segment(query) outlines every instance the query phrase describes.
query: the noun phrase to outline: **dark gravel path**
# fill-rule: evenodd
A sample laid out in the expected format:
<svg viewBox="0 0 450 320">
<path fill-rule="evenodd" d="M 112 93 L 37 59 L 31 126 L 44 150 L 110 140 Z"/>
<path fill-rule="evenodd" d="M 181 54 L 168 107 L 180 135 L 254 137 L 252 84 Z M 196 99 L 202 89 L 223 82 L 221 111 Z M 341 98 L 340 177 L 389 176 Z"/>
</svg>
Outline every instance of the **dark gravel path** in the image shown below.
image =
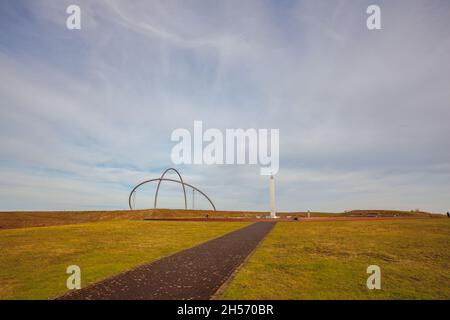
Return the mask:
<svg viewBox="0 0 450 320">
<path fill-rule="evenodd" d="M 209 299 L 245 259 L 272 228 L 275 223 L 269 222 L 259 222 L 220 237 L 154 262 L 136 268 L 80 290 L 72 291 L 58 299 L 188 299 Z"/>
</svg>

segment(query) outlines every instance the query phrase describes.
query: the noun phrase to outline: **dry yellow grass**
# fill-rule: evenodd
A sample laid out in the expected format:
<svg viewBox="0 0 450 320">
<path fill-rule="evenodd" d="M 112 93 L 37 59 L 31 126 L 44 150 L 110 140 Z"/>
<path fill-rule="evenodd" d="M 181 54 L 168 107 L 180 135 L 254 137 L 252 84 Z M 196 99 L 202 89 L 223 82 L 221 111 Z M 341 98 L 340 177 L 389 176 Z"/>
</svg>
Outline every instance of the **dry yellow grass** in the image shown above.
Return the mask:
<svg viewBox="0 0 450 320">
<path fill-rule="evenodd" d="M 308 223 L 278 223 L 249 261 L 240 271 L 224 293 L 223 298 L 228 299 L 450 299 L 450 219 L 419 220 L 322 222 Z M 381 267 L 382 290 L 368 290 L 366 286 L 367 277 L 366 270 L 369 265 L 377 265 Z"/>
<path fill-rule="evenodd" d="M 28 228 L 5 230 L 0 231 L 0 246 L 2 250 L 0 257 L 0 299 L 44 299 L 51 298 L 66 291 L 67 266 L 74 264 L 80 266 L 82 274 L 82 286 L 87 285 L 131 268 L 137 265 L 151 261 L 212 239 L 247 225 L 246 223 L 230 222 L 232 223 L 207 222 L 129 221 L 107 221 L 102 222 L 33 228 Z"/>
<path fill-rule="evenodd" d="M 92 211 L 59 211 L 37 212 L 0 212 L 0 229 L 7 229 L 59 225 L 111 220 L 141 220 L 145 217 L 148 218 L 203 218 L 208 214 L 210 218 L 237 217 L 254 217 L 258 216 L 263 217 L 267 216 L 269 212 L 241 211 L 223 211 L 201 210 L 163 209 L 149 209 L 145 210 L 140 210 Z M 311 212 L 311 217 L 346 216 L 388 215 L 411 216 L 424 216 L 443 217 L 440 215 L 434 215 L 422 212 L 416 212 L 380 210 L 359 210 L 349 212 L 339 213 Z M 306 217 L 306 212 L 293 212 L 287 213 L 279 212 L 278 215 L 282 217 L 291 216 Z"/>
<path fill-rule="evenodd" d="M 36 212 L 0 212 L 0 229 L 8 229 L 60 225 L 90 222 L 114 220 L 143 220 L 145 210 L 127 211 L 58 211 Z"/>
</svg>

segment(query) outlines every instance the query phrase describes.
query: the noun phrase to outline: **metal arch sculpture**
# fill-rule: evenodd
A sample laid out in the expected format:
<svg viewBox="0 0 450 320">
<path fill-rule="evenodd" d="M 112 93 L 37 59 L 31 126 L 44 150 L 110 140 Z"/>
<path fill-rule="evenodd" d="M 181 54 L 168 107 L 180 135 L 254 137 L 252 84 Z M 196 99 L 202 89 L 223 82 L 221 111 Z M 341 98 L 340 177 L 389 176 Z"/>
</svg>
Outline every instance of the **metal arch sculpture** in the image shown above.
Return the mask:
<svg viewBox="0 0 450 320">
<path fill-rule="evenodd" d="M 216 208 L 214 204 L 210 198 L 203 192 L 199 189 L 192 185 L 183 181 L 181 177 L 181 176 L 177 170 L 173 168 L 168 168 L 170 169 L 165 170 L 161 177 L 159 178 L 151 179 L 143 181 L 134 187 L 130 193 L 128 201 L 130 210 L 133 210 L 132 202 L 132 198 L 137 189 L 141 186 L 147 183 L 158 181 L 158 185 L 157 190 L 155 194 L 154 208 L 156 208 L 158 192 L 161 181 L 167 181 L 182 184 L 185 200 L 185 207 L 187 210 L 187 204 L 186 197 L 185 186 L 187 186 L 198 192 L 204 196 L 209 202 L 216 212 Z M 177 173 L 180 178 L 180 180 L 171 179 L 167 178 L 164 178 L 164 176 L 169 170 L 173 170 Z"/>
<path fill-rule="evenodd" d="M 160 178 L 160 179 L 164 179 L 164 177 L 168 171 L 174 171 L 178 176 L 182 185 L 183 189 L 185 206 L 185 210 L 187 210 L 187 201 L 186 194 L 185 185 L 181 176 L 179 172 L 174 168 L 167 168 L 162 174 Z M 157 206 L 157 201 L 160 185 L 163 180 L 159 180 L 158 183 L 155 196 L 154 203 L 154 208 L 158 207 Z"/>
</svg>

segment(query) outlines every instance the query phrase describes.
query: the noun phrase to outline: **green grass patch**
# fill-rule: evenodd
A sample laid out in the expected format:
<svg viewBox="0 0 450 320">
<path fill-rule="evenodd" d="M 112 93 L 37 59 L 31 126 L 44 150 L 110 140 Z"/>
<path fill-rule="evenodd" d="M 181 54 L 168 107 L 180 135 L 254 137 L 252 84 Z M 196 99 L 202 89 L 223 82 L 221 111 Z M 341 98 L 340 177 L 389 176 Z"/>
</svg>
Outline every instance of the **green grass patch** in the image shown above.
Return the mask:
<svg viewBox="0 0 450 320">
<path fill-rule="evenodd" d="M 240 271 L 223 294 L 223 299 L 450 299 L 450 221 L 443 219 L 424 220 L 366 221 L 337 221 L 302 223 L 278 223 L 249 261 Z M 366 286 L 367 275 L 366 270 L 369 265 L 378 265 L 381 269 L 381 290 L 369 290 Z"/>
<path fill-rule="evenodd" d="M 58 226 L 4 230 L 0 231 L 0 299 L 43 299 L 52 298 L 67 291 L 66 284 L 67 276 L 66 267 L 73 264 L 81 267 L 82 287 L 92 283 L 129 269 L 137 265 L 158 259 L 217 237 L 247 225 L 248 223 L 194 222 L 136 221 L 108 221 L 100 222 Z"/>
</svg>

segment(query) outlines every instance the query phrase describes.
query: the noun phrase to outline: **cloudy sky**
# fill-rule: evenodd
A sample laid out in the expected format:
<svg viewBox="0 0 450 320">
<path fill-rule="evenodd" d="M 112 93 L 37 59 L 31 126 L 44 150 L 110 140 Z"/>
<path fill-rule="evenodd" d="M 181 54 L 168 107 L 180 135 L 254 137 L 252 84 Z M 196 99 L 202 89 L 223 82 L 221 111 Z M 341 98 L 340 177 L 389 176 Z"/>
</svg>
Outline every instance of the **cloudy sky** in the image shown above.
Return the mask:
<svg viewBox="0 0 450 320">
<path fill-rule="evenodd" d="M 139 181 L 159 176 L 164 169 L 172 166 L 170 135 L 175 128 L 193 129 L 193 120 L 202 120 L 205 128 L 280 128 L 280 170 L 276 177 L 278 209 L 282 211 L 317 210 L 336 211 L 361 208 L 416 209 L 443 212 L 450 210 L 450 5 L 449 0 L 293 1 L 284 0 L 208 1 L 113 1 L 33 1 L 1 0 L 0 6 L 0 210 L 122 209 L 127 207 L 128 192 Z M 259 165 L 177 165 L 187 181 L 205 191 L 215 202 L 218 209 L 268 210 L 268 179 L 259 175 Z M 161 207 L 183 207 L 179 186 L 163 185 L 160 203 Z M 369 31 L 366 26 L 366 8 L 374 2 L 381 7 L 382 30 Z M 81 30 L 68 30 L 66 9 L 72 3 L 81 7 Z M 152 207 L 153 185 L 139 191 L 136 198 L 137 207 Z M 196 206 L 208 208 L 199 198 Z"/>
</svg>

